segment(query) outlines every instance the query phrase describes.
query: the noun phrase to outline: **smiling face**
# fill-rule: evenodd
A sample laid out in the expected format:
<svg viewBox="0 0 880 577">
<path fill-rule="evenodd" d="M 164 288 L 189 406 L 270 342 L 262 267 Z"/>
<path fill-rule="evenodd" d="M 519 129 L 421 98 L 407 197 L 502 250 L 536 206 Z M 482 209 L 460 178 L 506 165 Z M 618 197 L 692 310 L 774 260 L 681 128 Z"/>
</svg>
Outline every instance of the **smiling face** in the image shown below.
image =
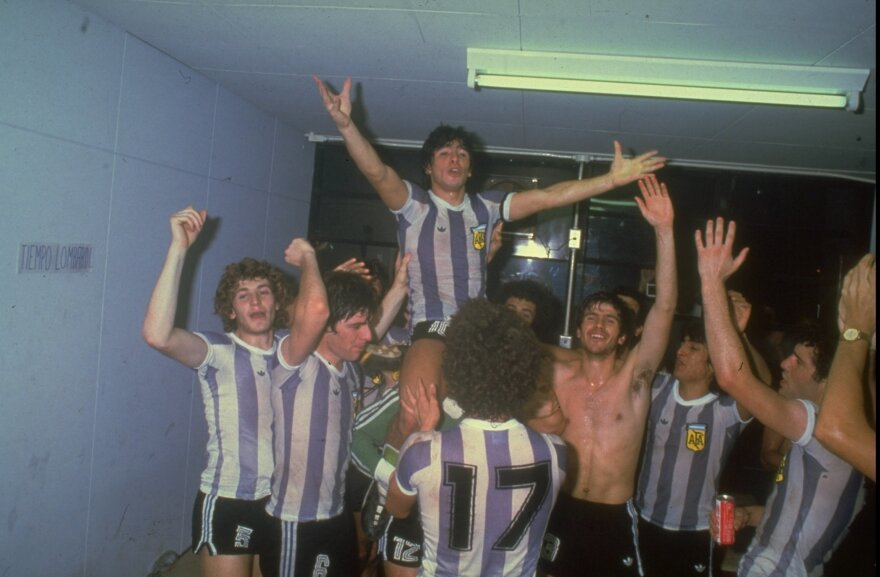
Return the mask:
<svg viewBox="0 0 880 577">
<path fill-rule="evenodd" d="M 614 354 L 619 346 L 623 345 L 627 337 L 622 334 L 621 315 L 615 306 L 609 303 L 598 302 L 591 305 L 589 309 L 585 311 L 577 334 L 583 349 L 588 353 L 595 356 L 605 356 Z"/>
<path fill-rule="evenodd" d="M 229 314 L 229 318 L 235 322 L 235 334 L 247 342 L 249 336 L 261 336 L 272 332 L 276 313 L 279 307 L 269 281 L 264 278 L 240 280 L 232 296 L 232 310 Z"/>
<path fill-rule="evenodd" d="M 471 173 L 471 155 L 458 140 L 448 143 L 434 151 L 431 161 L 425 170 L 431 181 L 431 189 L 436 193 L 444 192 L 456 194 L 464 192 L 465 185 Z"/>
</svg>

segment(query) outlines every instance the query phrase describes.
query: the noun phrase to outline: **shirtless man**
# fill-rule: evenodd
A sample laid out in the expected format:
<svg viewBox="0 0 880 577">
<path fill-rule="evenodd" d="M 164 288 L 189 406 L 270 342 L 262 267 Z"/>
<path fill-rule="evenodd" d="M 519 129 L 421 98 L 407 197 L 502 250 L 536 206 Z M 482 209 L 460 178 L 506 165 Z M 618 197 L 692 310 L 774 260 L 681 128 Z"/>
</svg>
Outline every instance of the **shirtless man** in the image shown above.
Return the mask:
<svg viewBox="0 0 880 577">
<path fill-rule="evenodd" d="M 638 517 L 632 503 L 638 459 L 651 397 L 651 382 L 666 349 L 677 300 L 677 289 L 673 227 L 673 209 L 665 186 L 650 175 L 638 182 L 644 198 L 635 198 L 644 217 L 654 229 L 657 248 L 657 297 L 647 316 L 641 340 L 624 360 L 620 358 L 631 335 L 632 317 L 628 308 L 612 293 L 602 293 L 587 298 L 582 308 L 577 335 L 581 344 L 578 350 L 555 349 L 554 387 L 568 424 L 562 436 L 569 448 L 568 475 L 545 536 L 541 568 L 546 574 L 559 577 L 642 575 L 636 529 Z"/>
</svg>

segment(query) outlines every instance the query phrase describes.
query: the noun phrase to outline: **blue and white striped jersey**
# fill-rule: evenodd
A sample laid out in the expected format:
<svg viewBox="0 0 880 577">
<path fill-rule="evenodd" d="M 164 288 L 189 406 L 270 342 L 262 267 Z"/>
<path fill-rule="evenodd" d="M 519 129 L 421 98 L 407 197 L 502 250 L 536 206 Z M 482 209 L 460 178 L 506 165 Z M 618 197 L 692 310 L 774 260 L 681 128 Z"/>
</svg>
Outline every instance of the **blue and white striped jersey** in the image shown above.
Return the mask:
<svg viewBox="0 0 880 577">
<path fill-rule="evenodd" d="M 565 474 L 566 450 L 562 441 L 554 435 L 537 433 L 515 420 L 497 423 L 466 418 L 456 427 L 443 432 L 435 431 L 411 435 L 403 447 L 396 474 L 399 488 L 406 494 L 417 494 L 424 536 L 423 557 L 420 575 L 457 577 L 462 575 L 499 576 L 534 576 L 547 522 Z"/>
<path fill-rule="evenodd" d="M 398 240 L 401 252 L 414 255 L 408 264 L 410 327 L 427 320 L 434 321 L 449 319 L 467 299 L 486 296 L 486 261 L 492 229 L 501 217 L 502 205 L 508 203 L 505 197 L 508 193 L 501 191 L 490 191 L 467 196 L 459 206 L 452 206 L 444 200 L 412 183 L 405 181 L 409 191 L 409 198 L 401 209 L 393 212 L 398 220 Z"/>
<path fill-rule="evenodd" d="M 635 502 L 641 517 L 655 525 L 671 530 L 707 530 L 721 470 L 746 422 L 741 420 L 734 400 L 730 396 L 710 393 L 698 399 L 687 401 L 679 396 L 679 381 L 668 373 L 658 373 L 652 387 L 652 402 L 648 418 L 645 443 Z"/>
<path fill-rule="evenodd" d="M 269 494 L 273 464 L 271 440 L 272 417 L 270 375 L 277 362 L 276 350 L 280 337 L 276 335 L 271 350 L 262 350 L 245 343 L 233 333 L 196 332 L 208 344 L 208 352 L 202 364 L 196 368 L 200 383 L 208 431 L 207 464 L 201 476 L 200 490 L 208 495 L 248 500 L 259 499 Z"/>
<path fill-rule="evenodd" d="M 266 509 L 269 514 L 285 521 L 303 522 L 333 518 L 342 513 L 346 471 L 350 462 L 353 419 L 353 392 L 358 385 L 361 375 L 353 363 L 345 362 L 341 372 L 315 351 L 296 367 L 287 365 L 278 353 L 279 362 L 272 375 L 272 406 L 274 417 L 273 433 L 275 465 L 272 481 L 271 498 Z"/>
<path fill-rule="evenodd" d="M 801 400 L 808 412 L 808 425 L 802 438 L 793 444 L 780 467 L 776 485 L 767 502 L 763 518 L 748 549 L 740 562 L 738 577 L 772 576 L 787 577 L 814 577 L 822 575 L 824 563 L 845 535 L 847 528 L 864 503 L 863 476 L 842 460 L 824 448 L 813 436 L 817 407 L 809 401 Z"/>
</svg>

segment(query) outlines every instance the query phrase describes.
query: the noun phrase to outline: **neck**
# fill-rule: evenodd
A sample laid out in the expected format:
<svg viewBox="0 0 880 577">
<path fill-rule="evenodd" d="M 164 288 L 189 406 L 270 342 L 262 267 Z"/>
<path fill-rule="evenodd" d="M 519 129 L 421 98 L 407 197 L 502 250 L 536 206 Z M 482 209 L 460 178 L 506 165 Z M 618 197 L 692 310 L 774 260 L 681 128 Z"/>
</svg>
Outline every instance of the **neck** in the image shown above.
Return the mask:
<svg viewBox="0 0 880 577">
<path fill-rule="evenodd" d="M 588 383 L 593 386 L 600 386 L 615 374 L 615 370 L 617 362 L 616 351 L 604 354 L 597 354 L 584 350 L 582 354 L 581 368 L 584 376 Z"/>
<path fill-rule="evenodd" d="M 342 358 L 334 354 L 330 348 L 326 344 L 323 338 L 316 349 L 316 350 L 322 357 L 338 370 L 341 370 L 344 362 Z"/>
<path fill-rule="evenodd" d="M 710 385 L 709 381 L 688 381 L 690 382 L 679 381 L 679 396 L 685 400 L 692 400 L 700 398 L 708 394 Z"/>
<path fill-rule="evenodd" d="M 265 350 L 271 348 L 274 337 L 274 331 L 269 331 L 265 333 L 260 333 L 256 334 L 243 332 L 237 329 L 234 334 L 242 341 L 253 347 Z"/>
<path fill-rule="evenodd" d="M 464 188 L 452 190 L 444 189 L 439 183 L 432 181 L 431 190 L 436 196 L 453 206 L 457 206 L 464 201 L 465 193 Z"/>
</svg>

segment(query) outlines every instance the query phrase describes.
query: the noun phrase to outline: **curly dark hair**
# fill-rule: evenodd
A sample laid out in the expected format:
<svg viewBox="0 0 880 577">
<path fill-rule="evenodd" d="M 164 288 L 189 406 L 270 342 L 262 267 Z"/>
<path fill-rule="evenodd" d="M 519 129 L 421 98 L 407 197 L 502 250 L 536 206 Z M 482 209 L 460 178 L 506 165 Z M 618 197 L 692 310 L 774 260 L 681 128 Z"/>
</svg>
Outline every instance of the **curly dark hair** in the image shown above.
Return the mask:
<svg viewBox="0 0 880 577">
<path fill-rule="evenodd" d="M 555 344 L 558 335 L 561 307 L 561 303 L 545 285 L 535 280 L 529 279 L 518 279 L 503 283 L 498 289 L 493 302 L 504 305 L 508 298 L 516 298 L 531 302 L 535 305 L 535 317 L 532 327 L 540 341 L 551 344 Z"/>
<path fill-rule="evenodd" d="M 454 316 L 446 332 L 446 347 L 443 357 L 443 369 L 449 395 L 456 400 L 467 416 L 492 421 L 506 420 L 517 414 L 523 405 L 535 392 L 545 354 L 534 333 L 514 312 L 502 306 L 480 299 L 475 299 L 465 303 Z"/>
<path fill-rule="evenodd" d="M 291 296 L 288 279 L 279 268 L 265 261 L 261 261 L 251 258 L 245 258 L 240 261 L 226 266 L 216 289 L 214 299 L 214 312 L 222 319 L 224 331 L 231 332 L 235 331 L 237 327 L 237 321 L 229 317 L 233 311 L 232 300 L 241 280 L 267 279 L 279 309 L 275 313 L 274 329 L 287 327 L 288 319 L 286 307 L 289 303 Z"/>
<path fill-rule="evenodd" d="M 334 330 L 339 321 L 345 320 L 361 312 L 366 312 L 368 317 L 372 317 L 377 308 L 376 296 L 369 282 L 359 275 L 354 273 L 338 271 L 331 271 L 324 278 L 330 313 L 327 326 Z"/>
<path fill-rule="evenodd" d="M 442 124 L 432 130 L 423 144 L 420 153 L 420 158 L 423 168 L 427 169 L 431 165 L 433 158 L 435 152 L 453 142 L 457 142 L 473 157 L 477 149 L 477 145 L 478 141 L 475 135 L 460 126 L 454 127 L 448 125 Z"/>
<path fill-rule="evenodd" d="M 580 327 L 587 312 L 591 310 L 596 306 L 602 304 L 609 304 L 617 311 L 620 317 L 621 336 L 625 336 L 624 345 L 618 349 L 619 352 L 626 348 L 626 344 L 632 340 L 634 334 L 635 324 L 635 316 L 633 312 L 616 294 L 605 291 L 599 291 L 592 294 L 585 298 L 578 310 L 576 327 Z"/>
</svg>

